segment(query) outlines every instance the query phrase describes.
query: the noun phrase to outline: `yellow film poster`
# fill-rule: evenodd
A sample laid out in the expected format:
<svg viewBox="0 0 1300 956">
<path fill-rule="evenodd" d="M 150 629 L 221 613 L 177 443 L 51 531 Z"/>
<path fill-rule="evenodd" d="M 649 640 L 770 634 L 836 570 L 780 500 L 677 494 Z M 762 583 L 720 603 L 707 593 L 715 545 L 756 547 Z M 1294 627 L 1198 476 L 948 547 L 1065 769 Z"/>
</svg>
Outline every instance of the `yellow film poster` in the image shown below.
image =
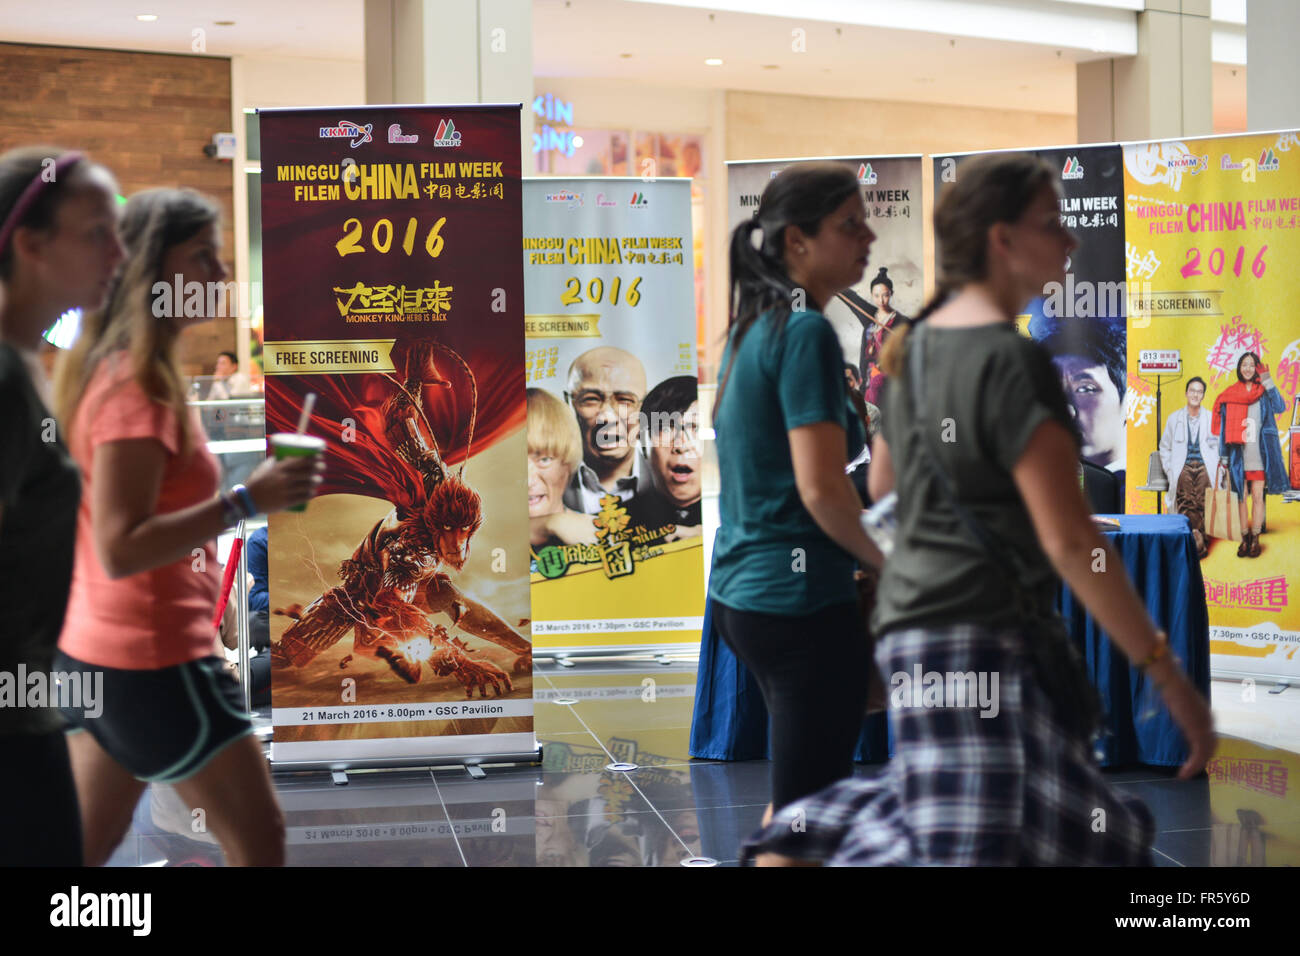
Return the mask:
<svg viewBox="0 0 1300 956">
<path fill-rule="evenodd" d="M 1203 551 L 1202 568 L 1211 627 L 1211 650 L 1216 670 L 1300 677 L 1300 596 L 1295 593 L 1300 556 L 1300 470 L 1295 412 L 1300 385 L 1300 319 L 1295 311 L 1300 274 L 1300 136 L 1287 132 L 1147 143 L 1124 146 L 1126 267 L 1129 290 L 1128 353 L 1128 511 L 1186 513 Z M 1161 494 L 1137 491 L 1155 452 L 1170 486 Z"/>
<path fill-rule="evenodd" d="M 698 644 L 704 603 L 702 499 L 690 182 L 685 179 L 550 178 L 525 181 L 523 194 L 528 473 L 532 630 L 535 647 L 546 650 L 618 651 Z"/>
</svg>

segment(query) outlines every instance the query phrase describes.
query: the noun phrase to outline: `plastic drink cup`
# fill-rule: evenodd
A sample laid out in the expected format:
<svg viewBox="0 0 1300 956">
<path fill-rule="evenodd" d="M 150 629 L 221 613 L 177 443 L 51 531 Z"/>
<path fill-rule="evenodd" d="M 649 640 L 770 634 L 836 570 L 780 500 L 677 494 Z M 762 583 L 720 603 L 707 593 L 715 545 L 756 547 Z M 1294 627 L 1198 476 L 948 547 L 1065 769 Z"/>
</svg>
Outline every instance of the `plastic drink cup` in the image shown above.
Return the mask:
<svg viewBox="0 0 1300 956">
<path fill-rule="evenodd" d="M 325 440 L 316 436 L 292 433 L 275 433 L 267 437 L 276 461 L 284 458 L 324 455 L 326 448 Z M 305 502 L 300 505 L 287 509 L 294 512 L 304 512 L 307 506 Z"/>
</svg>

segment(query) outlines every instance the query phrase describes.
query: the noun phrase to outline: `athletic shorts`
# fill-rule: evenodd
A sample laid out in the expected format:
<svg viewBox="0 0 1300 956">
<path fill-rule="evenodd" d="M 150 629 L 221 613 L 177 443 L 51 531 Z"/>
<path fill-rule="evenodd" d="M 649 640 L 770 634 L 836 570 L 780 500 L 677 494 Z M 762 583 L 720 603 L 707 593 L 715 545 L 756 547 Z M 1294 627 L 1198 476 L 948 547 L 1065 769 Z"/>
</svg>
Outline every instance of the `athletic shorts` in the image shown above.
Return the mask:
<svg viewBox="0 0 1300 956">
<path fill-rule="evenodd" d="M 252 732 L 250 716 L 244 711 L 241 687 L 216 655 L 179 665 L 155 670 L 124 670 L 87 664 L 58 651 L 54 671 L 83 672 L 83 683 L 102 673 L 102 700 L 99 716 L 89 717 L 81 709 L 60 708 L 72 731 L 88 731 L 108 755 L 139 780 L 173 783 L 192 777 L 226 746 Z"/>
</svg>

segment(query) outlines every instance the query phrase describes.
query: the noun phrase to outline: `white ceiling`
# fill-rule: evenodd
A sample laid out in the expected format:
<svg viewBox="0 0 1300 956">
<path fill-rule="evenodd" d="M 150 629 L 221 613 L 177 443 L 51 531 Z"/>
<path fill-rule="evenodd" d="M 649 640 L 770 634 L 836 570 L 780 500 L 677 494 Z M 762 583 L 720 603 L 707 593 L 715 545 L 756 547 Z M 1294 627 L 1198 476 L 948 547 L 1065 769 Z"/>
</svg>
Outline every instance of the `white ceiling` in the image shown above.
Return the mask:
<svg viewBox="0 0 1300 956">
<path fill-rule="evenodd" d="M 613 77 L 656 86 L 715 88 L 1022 109 L 1045 112 L 1075 112 L 1075 63 L 1104 55 L 1083 49 L 925 32 L 722 11 L 631 0 L 533 0 L 534 74 L 543 77 Z M 0 0 L 0 40 L 221 56 L 240 54 L 360 61 L 364 58 L 363 0 Z M 1245 68 L 1215 65 L 1216 127 L 1240 114 L 1240 128 L 1245 122 Z M 792 50 L 794 29 L 805 30 L 805 53 Z M 1093 5 L 1128 6 L 1127 0 L 1093 0 Z M 1035 0 L 992 0 L 996 3 L 1032 5 Z M 721 57 L 722 67 L 705 66 L 706 57 Z M 140 13 L 157 14 L 155 22 L 138 22 Z M 1062 9 L 1084 7 L 1061 0 Z M 925 0 L 931 8 L 948 0 Z"/>
</svg>

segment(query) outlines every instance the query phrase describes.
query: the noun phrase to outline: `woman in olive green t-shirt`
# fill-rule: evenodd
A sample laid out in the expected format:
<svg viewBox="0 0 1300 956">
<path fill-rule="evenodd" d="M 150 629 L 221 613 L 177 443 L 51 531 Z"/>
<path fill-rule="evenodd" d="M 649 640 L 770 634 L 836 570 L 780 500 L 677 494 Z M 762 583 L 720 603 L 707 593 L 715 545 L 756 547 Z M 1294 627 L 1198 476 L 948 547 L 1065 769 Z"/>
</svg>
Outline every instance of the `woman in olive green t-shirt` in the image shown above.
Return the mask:
<svg viewBox="0 0 1300 956">
<path fill-rule="evenodd" d="M 1201 773 L 1214 748 L 1209 706 L 1173 658 L 1116 556 L 1093 525 L 1077 479 L 1079 444 L 1046 354 L 1014 331 L 1014 319 L 1049 282 L 1063 282 L 1066 260 L 1077 241 L 1061 224 L 1056 171 L 1032 155 L 992 154 L 967 161 L 935 207 L 935 227 L 940 275 L 938 294 L 910 332 L 894 337 L 883 358 L 890 377 L 884 432 L 874 444 L 869 487 L 875 500 L 897 487 L 898 535 L 880 582 L 876 611 L 877 657 L 889 685 L 895 753 L 884 775 L 871 781 L 847 780 L 780 814 L 743 851 L 763 865 L 821 861 L 836 865 L 1136 865 L 1149 863 L 1155 823 L 1142 803 L 1118 794 L 1101 775 L 1077 714 L 1086 702 L 1070 698 L 1069 655 L 1044 653 L 1055 644 L 1041 614 L 1048 613 L 1059 574 L 1111 638 L 1155 684 L 1190 745 L 1181 779 Z M 1028 621 L 1010 609 L 1017 598 L 1040 614 Z"/>
</svg>

